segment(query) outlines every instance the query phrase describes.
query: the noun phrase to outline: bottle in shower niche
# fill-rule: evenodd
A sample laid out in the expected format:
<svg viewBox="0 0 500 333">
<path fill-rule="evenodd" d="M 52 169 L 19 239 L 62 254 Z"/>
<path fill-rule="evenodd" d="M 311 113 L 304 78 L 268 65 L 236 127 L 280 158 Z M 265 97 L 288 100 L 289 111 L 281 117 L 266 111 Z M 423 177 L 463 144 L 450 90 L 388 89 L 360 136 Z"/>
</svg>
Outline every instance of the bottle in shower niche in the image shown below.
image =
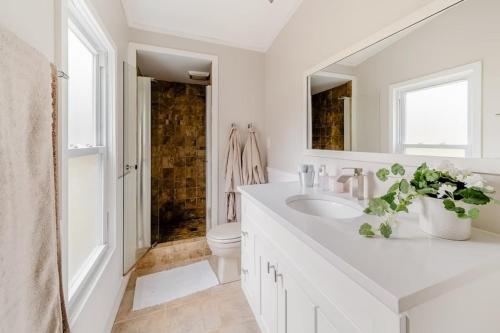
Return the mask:
<svg viewBox="0 0 500 333">
<path fill-rule="evenodd" d="M 328 191 L 329 189 L 329 176 L 326 170 L 326 165 L 322 165 L 319 167 L 318 176 L 318 185 L 321 191 Z"/>
</svg>

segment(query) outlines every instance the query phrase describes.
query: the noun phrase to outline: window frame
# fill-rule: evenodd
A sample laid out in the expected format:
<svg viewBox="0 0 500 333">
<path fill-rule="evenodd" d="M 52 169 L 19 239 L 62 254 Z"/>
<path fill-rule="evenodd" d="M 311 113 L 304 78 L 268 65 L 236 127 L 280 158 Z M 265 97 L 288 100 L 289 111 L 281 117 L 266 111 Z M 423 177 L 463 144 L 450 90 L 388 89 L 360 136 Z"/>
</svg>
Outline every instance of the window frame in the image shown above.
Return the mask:
<svg viewBox="0 0 500 333">
<path fill-rule="evenodd" d="M 390 115 L 391 119 L 390 138 L 389 146 L 392 153 L 414 156 L 405 153 L 406 148 L 460 149 L 465 149 L 465 157 L 473 157 L 480 158 L 482 154 L 482 137 L 481 133 L 482 123 L 482 61 L 470 64 L 435 73 L 430 75 L 391 85 L 389 89 L 389 95 L 392 102 Z M 460 81 L 468 81 L 468 122 L 467 145 L 415 144 L 408 144 L 404 142 L 405 132 L 405 97 L 407 93 L 428 88 L 437 87 Z"/>
<path fill-rule="evenodd" d="M 110 249 L 109 221 L 110 209 L 109 193 L 111 188 L 111 183 L 109 178 L 112 174 L 111 169 L 113 165 L 109 159 L 111 147 L 109 137 L 112 131 L 109 125 L 108 119 L 114 110 L 110 86 L 112 84 L 109 65 L 112 61 L 111 57 L 115 55 L 115 50 L 110 48 L 109 44 L 96 31 L 96 22 L 90 19 L 86 10 L 82 8 L 82 2 L 69 0 L 67 9 L 66 28 L 67 33 L 71 30 L 94 55 L 93 78 L 94 82 L 93 103 L 94 145 L 87 146 L 69 147 L 69 103 L 68 103 L 63 123 L 64 129 L 62 139 L 62 158 L 63 174 L 66 178 L 64 182 L 66 188 L 61 192 L 66 196 L 63 200 L 63 209 L 67 210 L 62 214 L 66 219 L 66 228 L 67 232 L 70 224 L 68 213 L 68 167 L 70 159 L 84 156 L 97 155 L 99 164 L 98 177 L 98 215 L 102 228 L 99 243 L 89 255 L 79 268 L 73 279 L 69 280 L 68 265 L 66 265 L 66 292 L 70 314 L 76 303 L 80 300 L 82 295 L 96 275 Z M 66 248 L 68 251 L 71 245 L 66 235 Z M 69 50 L 66 46 L 66 59 L 69 59 Z M 68 86 L 71 79 L 71 72 L 69 76 Z"/>
</svg>

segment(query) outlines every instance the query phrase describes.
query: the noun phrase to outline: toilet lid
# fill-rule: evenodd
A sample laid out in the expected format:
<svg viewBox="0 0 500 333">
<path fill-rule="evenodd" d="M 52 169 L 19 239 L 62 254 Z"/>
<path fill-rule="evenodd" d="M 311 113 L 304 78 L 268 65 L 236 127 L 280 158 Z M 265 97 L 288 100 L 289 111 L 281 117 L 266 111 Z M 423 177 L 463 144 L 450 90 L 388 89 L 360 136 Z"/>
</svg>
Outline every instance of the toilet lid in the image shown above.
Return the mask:
<svg viewBox="0 0 500 333">
<path fill-rule="evenodd" d="M 241 223 L 237 222 L 227 223 L 213 227 L 207 234 L 207 238 L 216 241 L 235 241 L 241 239 Z"/>
</svg>

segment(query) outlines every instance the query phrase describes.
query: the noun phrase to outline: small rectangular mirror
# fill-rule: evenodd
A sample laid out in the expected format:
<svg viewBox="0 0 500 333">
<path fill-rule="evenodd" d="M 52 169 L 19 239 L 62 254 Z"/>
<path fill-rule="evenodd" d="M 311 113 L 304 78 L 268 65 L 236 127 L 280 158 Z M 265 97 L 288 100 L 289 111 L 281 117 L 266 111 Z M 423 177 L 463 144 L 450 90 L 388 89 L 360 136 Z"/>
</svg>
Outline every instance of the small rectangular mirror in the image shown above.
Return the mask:
<svg viewBox="0 0 500 333">
<path fill-rule="evenodd" d="M 468 0 L 455 5 L 312 74 L 307 77 L 307 145 L 308 149 L 365 152 L 390 153 L 415 155 L 472 158 L 500 158 L 500 34 L 500 25 L 497 14 L 500 10 L 500 2 L 493 0 Z"/>
</svg>

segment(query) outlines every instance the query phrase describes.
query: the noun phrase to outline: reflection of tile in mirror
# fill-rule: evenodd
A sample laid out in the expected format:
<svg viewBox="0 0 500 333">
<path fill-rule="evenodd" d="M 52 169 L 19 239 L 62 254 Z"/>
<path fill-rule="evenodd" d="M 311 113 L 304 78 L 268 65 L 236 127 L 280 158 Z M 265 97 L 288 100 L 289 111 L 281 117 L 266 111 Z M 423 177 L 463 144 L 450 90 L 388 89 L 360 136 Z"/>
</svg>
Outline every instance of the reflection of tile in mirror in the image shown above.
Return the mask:
<svg viewBox="0 0 500 333">
<path fill-rule="evenodd" d="M 311 99 L 312 109 L 312 149 L 335 150 L 344 150 L 344 139 L 346 131 L 344 121 L 344 102 L 343 97 L 352 97 L 352 82 L 348 81 L 332 88 L 314 94 Z"/>
</svg>

